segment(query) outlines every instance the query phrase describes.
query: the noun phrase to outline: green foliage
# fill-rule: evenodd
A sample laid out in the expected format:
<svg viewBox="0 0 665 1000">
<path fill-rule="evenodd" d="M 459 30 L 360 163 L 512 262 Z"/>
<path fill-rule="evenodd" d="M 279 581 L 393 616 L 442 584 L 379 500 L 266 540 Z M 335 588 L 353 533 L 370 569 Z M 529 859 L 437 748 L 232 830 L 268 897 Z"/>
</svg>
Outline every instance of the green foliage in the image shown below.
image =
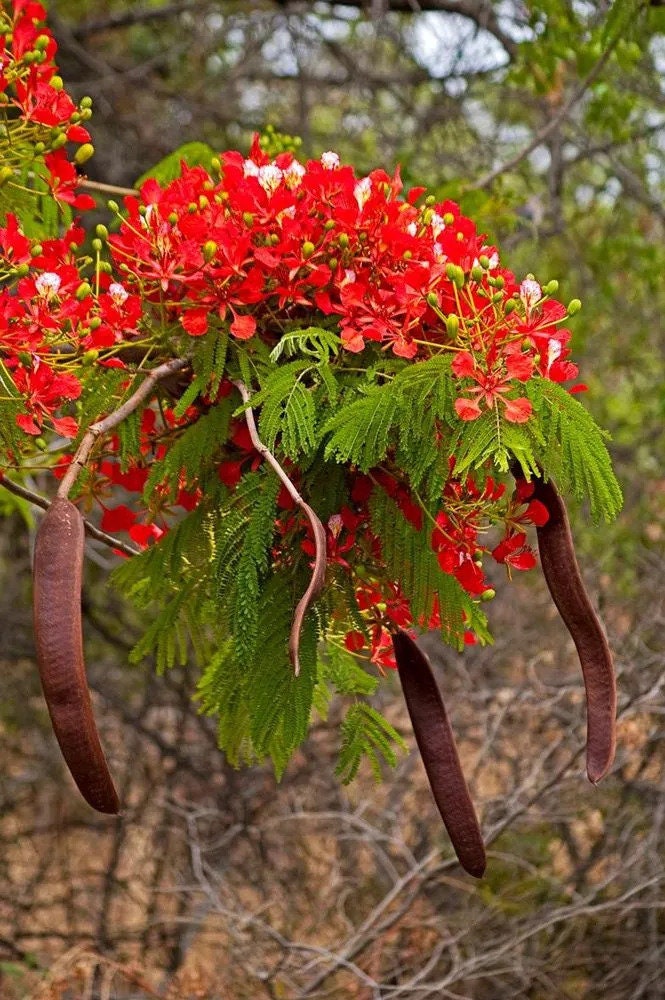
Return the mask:
<svg viewBox="0 0 665 1000">
<path fill-rule="evenodd" d="M 25 436 L 16 425 L 16 416 L 23 411 L 22 399 L 4 363 L 0 359 L 0 442 L 7 453 L 18 452 Z"/>
<path fill-rule="evenodd" d="M 393 438 L 392 432 L 400 406 L 399 394 L 394 392 L 391 385 L 370 386 L 364 395 L 341 408 L 324 425 L 323 432 L 330 435 L 325 451 L 325 458 L 356 464 L 363 473 L 381 462 Z"/>
<path fill-rule="evenodd" d="M 336 773 L 346 785 L 356 777 L 363 758 L 367 758 L 376 780 L 381 780 L 383 761 L 393 768 L 397 762 L 397 750 L 407 750 L 406 743 L 394 727 L 369 704 L 358 701 L 349 708 L 341 727 L 342 741 Z"/>
<path fill-rule="evenodd" d="M 596 524 L 602 519 L 609 521 L 615 518 L 621 508 L 623 500 L 621 489 L 614 473 L 602 432 L 586 409 L 560 385 L 546 380 L 539 380 L 530 386 L 529 391 L 537 411 L 545 442 L 545 448 L 542 454 L 542 467 L 555 478 L 564 493 L 570 493 L 579 501 L 588 500 L 592 518 Z"/>
<path fill-rule="evenodd" d="M 166 156 L 137 179 L 134 186 L 140 188 L 146 180 L 153 178 L 163 186 L 176 178 L 180 175 L 182 162 L 191 167 L 199 165 L 210 171 L 215 152 L 210 146 L 203 142 L 197 141 L 192 141 L 184 144 Z"/>
<path fill-rule="evenodd" d="M 281 450 L 292 459 L 310 451 L 317 445 L 317 414 L 312 391 L 303 381 L 313 372 L 313 364 L 304 360 L 296 360 L 276 368 L 268 377 L 261 390 L 252 400 L 252 407 L 260 403 L 259 433 L 263 442 L 270 450 L 274 450 L 277 439 L 281 438 Z"/>
<path fill-rule="evenodd" d="M 226 440 L 232 408 L 231 400 L 227 397 L 201 416 L 192 424 L 180 432 L 161 462 L 154 462 L 144 488 L 144 502 L 149 506 L 155 490 L 158 485 L 166 487 L 166 496 L 170 501 L 174 500 L 182 486 L 190 486 L 207 478 L 207 473 L 221 444 Z"/>
<path fill-rule="evenodd" d="M 323 648 L 325 650 L 319 660 L 319 669 L 322 679 L 329 682 L 338 694 L 347 695 L 360 695 L 369 696 L 375 693 L 379 682 L 377 676 L 368 673 L 361 665 L 357 657 L 350 653 L 335 641 L 328 641 Z"/>
</svg>

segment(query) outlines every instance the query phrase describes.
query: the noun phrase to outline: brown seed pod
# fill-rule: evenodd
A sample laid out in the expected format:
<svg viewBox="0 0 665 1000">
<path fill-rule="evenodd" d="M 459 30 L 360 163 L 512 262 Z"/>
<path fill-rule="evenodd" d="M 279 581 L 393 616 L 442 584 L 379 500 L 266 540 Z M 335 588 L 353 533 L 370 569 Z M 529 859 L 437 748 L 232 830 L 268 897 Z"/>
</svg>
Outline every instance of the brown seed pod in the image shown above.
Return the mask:
<svg viewBox="0 0 665 1000">
<path fill-rule="evenodd" d="M 616 738 L 616 685 L 611 652 L 600 620 L 594 609 L 584 586 L 577 561 L 565 505 L 553 483 L 535 479 L 533 498 L 542 502 L 549 512 L 549 520 L 537 529 L 539 551 L 544 576 L 554 602 L 576 646 L 583 674 L 586 694 L 587 720 L 587 777 L 594 784 L 601 780 L 611 767 L 614 758 Z"/>
<path fill-rule="evenodd" d="M 392 637 L 399 675 L 417 743 L 436 803 L 460 863 L 468 873 L 477 878 L 483 877 L 486 865 L 485 850 L 476 814 L 462 770 L 454 738 L 445 707 L 428 659 L 406 632 L 399 630 Z"/>
<path fill-rule="evenodd" d="M 119 801 L 100 742 L 94 718 L 84 666 L 81 621 L 81 589 L 84 546 L 84 526 L 81 514 L 69 500 L 57 496 L 52 503 L 42 521 L 36 537 L 33 574 L 34 588 L 34 627 L 40 678 L 55 734 L 68 767 L 82 795 L 93 808 L 104 813 L 119 813 Z"/>
</svg>

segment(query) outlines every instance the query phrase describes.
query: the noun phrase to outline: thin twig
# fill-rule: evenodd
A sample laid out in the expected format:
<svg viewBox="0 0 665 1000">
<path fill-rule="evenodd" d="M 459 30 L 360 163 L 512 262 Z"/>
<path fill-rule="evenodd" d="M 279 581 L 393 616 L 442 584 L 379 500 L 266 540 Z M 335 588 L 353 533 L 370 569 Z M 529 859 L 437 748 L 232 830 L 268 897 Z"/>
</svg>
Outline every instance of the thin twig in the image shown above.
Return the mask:
<svg viewBox="0 0 665 1000">
<path fill-rule="evenodd" d="M 289 654 L 296 676 L 300 673 L 299 654 L 300 633 L 306 612 L 323 588 L 325 580 L 326 556 L 326 532 L 318 516 L 302 497 L 276 458 L 259 438 L 252 408 L 248 405 L 244 413 L 250 437 L 255 448 L 273 469 L 295 503 L 307 516 L 313 531 L 315 543 L 315 562 L 310 582 L 295 610 L 289 641 Z M 250 403 L 251 397 L 244 383 L 238 380 L 233 383 L 238 389 L 245 404 Z"/>
<path fill-rule="evenodd" d="M 78 186 L 86 189 L 103 193 L 114 194 L 121 196 L 138 196 L 140 192 L 136 189 L 117 186 L 103 182 L 94 181 L 85 177 L 81 177 L 78 182 Z"/>
<path fill-rule="evenodd" d="M 146 377 L 137 390 L 117 409 L 89 427 L 81 441 L 69 467 L 63 478 L 57 491 L 57 496 L 67 498 L 81 470 L 86 464 L 92 449 L 97 438 L 111 430 L 137 409 L 140 404 L 153 392 L 156 384 L 161 380 L 187 367 L 190 362 L 185 358 L 175 358 L 144 373 Z"/>
<path fill-rule="evenodd" d="M 510 159 L 485 174 L 478 180 L 464 188 L 465 191 L 477 190 L 486 188 L 501 175 L 513 169 L 532 152 L 539 147 L 542 143 L 566 118 L 574 107 L 584 95 L 593 82 L 597 79 L 608 60 L 618 41 L 620 36 L 617 36 L 607 48 L 561 109 L 541 128 L 527 145 Z"/>
<path fill-rule="evenodd" d="M 91 522 L 84 518 L 83 521 L 86 533 L 90 536 L 114 549 L 121 551 L 126 555 L 131 556 L 139 554 L 140 550 L 101 530 Z M 48 510 L 50 502 L 47 498 L 30 490 L 25 487 L 10 480 L 3 476 L 0 480 L 0 485 L 15 495 L 22 498 L 44 510 Z"/>
</svg>

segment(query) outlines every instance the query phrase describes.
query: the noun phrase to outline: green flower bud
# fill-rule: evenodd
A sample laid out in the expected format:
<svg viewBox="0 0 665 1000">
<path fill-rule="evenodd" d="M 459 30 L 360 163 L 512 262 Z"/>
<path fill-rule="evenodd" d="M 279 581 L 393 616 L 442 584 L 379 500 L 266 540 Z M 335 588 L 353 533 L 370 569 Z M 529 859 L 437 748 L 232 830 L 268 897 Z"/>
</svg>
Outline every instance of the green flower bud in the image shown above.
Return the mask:
<svg viewBox="0 0 665 1000">
<path fill-rule="evenodd" d="M 217 251 L 217 245 L 214 241 L 210 240 L 203 245 L 203 256 L 206 263 L 209 263 L 214 257 Z"/>
<path fill-rule="evenodd" d="M 568 313 L 570 316 L 574 315 L 580 311 L 582 307 L 582 302 L 578 299 L 572 299 L 568 305 Z"/>
<path fill-rule="evenodd" d="M 95 231 L 98 238 L 104 240 L 108 238 L 109 234 L 108 230 L 106 226 L 102 224 L 98 224 Z"/>
<path fill-rule="evenodd" d="M 91 331 L 97 330 L 102 324 L 102 318 L 97 316 L 98 317 L 92 317 L 89 322 L 89 326 Z"/>
<path fill-rule="evenodd" d="M 168 221 L 171 225 L 175 225 L 176 224 L 178 220 L 178 216 L 176 212 L 171 212 L 168 217 Z"/>
<path fill-rule="evenodd" d="M 495 598 L 497 592 L 492 588 L 488 588 L 480 594 L 480 601 L 487 602 Z"/>
<path fill-rule="evenodd" d="M 439 304 L 439 299 L 435 291 L 431 291 L 427 294 L 426 299 L 428 305 L 434 308 L 438 308 Z"/>
<path fill-rule="evenodd" d="M 343 248 L 347 248 L 349 245 L 349 236 L 345 233 L 341 233 L 338 238 L 338 244 Z"/>
<path fill-rule="evenodd" d="M 42 245 L 37 243 L 31 247 L 30 251 L 31 257 L 38 257 L 43 253 L 43 249 Z"/>
<path fill-rule="evenodd" d="M 43 50 L 47 48 L 49 44 L 50 40 L 49 35 L 45 34 L 40 34 L 35 40 L 34 45 L 35 49 L 39 50 Z"/>
<path fill-rule="evenodd" d="M 301 251 L 302 253 L 303 259 L 307 260 L 313 255 L 316 249 L 315 245 L 310 241 L 305 241 L 302 245 Z"/>
<path fill-rule="evenodd" d="M 490 267 L 490 261 L 488 255 L 481 255 L 479 258 L 479 263 L 482 268 L 486 270 Z"/>
<path fill-rule="evenodd" d="M 336 257 L 331 257 L 328 262 L 329 266 L 331 270 L 335 270 L 337 268 L 338 264 L 338 258 Z"/>
<path fill-rule="evenodd" d="M 445 213 L 443 217 L 444 224 L 448 226 L 453 224 L 454 220 L 454 215 L 451 213 Z"/>
<path fill-rule="evenodd" d="M 197 204 L 194 202 L 189 202 L 187 210 L 189 214 L 194 214 L 197 212 L 198 208 Z"/>
<path fill-rule="evenodd" d="M 84 281 L 78 287 L 76 291 L 76 296 L 77 300 L 81 301 L 90 296 L 92 292 L 92 288 L 88 282 Z"/>
<path fill-rule="evenodd" d="M 545 295 L 553 295 L 557 292 L 559 287 L 559 283 L 556 279 L 552 279 L 544 286 L 542 290 Z"/>
<path fill-rule="evenodd" d="M 89 108 L 82 108 L 80 115 L 80 121 L 89 121 L 92 116 L 92 110 Z"/>
<path fill-rule="evenodd" d="M 329 231 L 330 231 L 335 228 L 336 222 L 332 219 L 327 219 L 324 225 L 324 230 Z"/>
<path fill-rule="evenodd" d="M 477 282 L 481 282 L 483 278 L 483 268 L 479 265 L 475 265 L 471 271 L 471 276 L 473 280 Z"/>
<path fill-rule="evenodd" d="M 83 143 L 75 153 L 74 160 L 77 165 L 81 165 L 88 161 L 93 156 L 95 151 L 92 143 Z"/>
<path fill-rule="evenodd" d="M 65 83 L 61 76 L 51 76 L 51 85 L 54 90 L 62 90 L 65 85 Z"/>
<path fill-rule="evenodd" d="M 97 360 L 99 356 L 99 350 L 95 349 L 91 349 L 86 351 L 82 357 L 81 362 L 83 366 L 89 366 Z"/>
<path fill-rule="evenodd" d="M 44 452 L 47 448 L 47 442 L 43 436 L 39 436 L 34 439 L 35 446 L 40 450 Z"/>
<path fill-rule="evenodd" d="M 80 100 L 80 105 L 81 109 L 90 109 L 92 106 L 92 98 L 89 96 L 85 96 Z"/>
<path fill-rule="evenodd" d="M 455 314 L 449 314 L 446 319 L 446 329 L 448 336 L 452 339 L 456 339 L 459 329 L 459 317 Z"/>
<path fill-rule="evenodd" d="M 254 217 L 252 213 L 248 211 L 243 213 L 243 221 L 247 227 L 252 227 L 254 222 Z"/>
<path fill-rule="evenodd" d="M 103 244 L 101 240 L 95 237 L 91 242 L 92 249 L 97 252 L 99 252 L 102 250 Z"/>
<path fill-rule="evenodd" d="M 517 304 L 516 299 L 510 299 L 504 302 L 504 315 L 508 315 L 513 312 Z"/>
<path fill-rule="evenodd" d="M 67 137 L 65 133 L 61 132 L 54 137 L 51 142 L 51 149 L 56 150 L 65 146 L 67 142 Z"/>
<path fill-rule="evenodd" d="M 119 213 L 119 206 L 117 202 L 113 200 L 109 200 L 107 203 L 107 207 L 110 212 L 115 213 Z"/>
<path fill-rule="evenodd" d="M 112 265 L 107 261 L 99 261 L 98 266 L 100 272 L 107 274 L 111 274 L 113 270 Z"/>
<path fill-rule="evenodd" d="M 3 166 L 5 167 L 0 168 L 0 188 L 13 176 L 14 172 L 12 168 L 8 166 Z"/>
</svg>

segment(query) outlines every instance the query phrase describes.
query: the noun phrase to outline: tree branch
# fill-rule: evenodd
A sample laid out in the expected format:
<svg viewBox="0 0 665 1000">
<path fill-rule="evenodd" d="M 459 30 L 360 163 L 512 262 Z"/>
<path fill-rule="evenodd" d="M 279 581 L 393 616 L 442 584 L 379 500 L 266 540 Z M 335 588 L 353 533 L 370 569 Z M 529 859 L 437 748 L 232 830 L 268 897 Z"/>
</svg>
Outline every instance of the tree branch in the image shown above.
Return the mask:
<svg viewBox="0 0 665 1000">
<path fill-rule="evenodd" d="M 130 556 L 139 554 L 140 550 L 101 530 L 91 522 L 84 518 L 83 521 L 86 533 L 91 537 Z M 0 485 L 13 494 L 47 511 L 51 503 L 47 498 L 25 487 L 10 480 L 3 476 L 0 480 Z"/>
<path fill-rule="evenodd" d="M 552 118 L 542 127 L 525 147 L 511 158 L 492 170 L 488 172 L 475 182 L 466 186 L 463 191 L 479 190 L 489 186 L 501 175 L 513 169 L 523 160 L 542 144 L 545 139 L 566 119 L 575 105 L 579 102 L 593 82 L 597 79 L 608 60 L 617 43 L 619 36 L 616 37 L 603 53 L 587 75 L 578 86 L 568 100 Z"/>
<path fill-rule="evenodd" d="M 315 543 L 315 562 L 309 585 L 296 607 L 289 642 L 289 654 L 296 676 L 300 673 L 299 656 L 300 633 L 306 612 L 323 588 L 325 580 L 326 556 L 326 535 L 325 530 L 318 516 L 302 497 L 276 458 L 259 438 L 252 408 L 248 405 L 244 412 L 249 433 L 254 447 L 273 469 L 295 503 L 307 516 L 313 531 Z M 245 404 L 250 403 L 251 398 L 247 389 L 241 380 L 233 383 L 238 389 Z"/>
<path fill-rule="evenodd" d="M 133 412 L 154 390 L 156 384 L 161 380 L 189 366 L 189 359 L 175 358 L 145 373 L 146 377 L 137 390 L 117 409 L 98 422 L 92 424 L 87 430 L 57 491 L 57 497 L 67 498 L 81 470 L 86 464 L 93 446 L 97 438 L 114 428 Z"/>
</svg>

